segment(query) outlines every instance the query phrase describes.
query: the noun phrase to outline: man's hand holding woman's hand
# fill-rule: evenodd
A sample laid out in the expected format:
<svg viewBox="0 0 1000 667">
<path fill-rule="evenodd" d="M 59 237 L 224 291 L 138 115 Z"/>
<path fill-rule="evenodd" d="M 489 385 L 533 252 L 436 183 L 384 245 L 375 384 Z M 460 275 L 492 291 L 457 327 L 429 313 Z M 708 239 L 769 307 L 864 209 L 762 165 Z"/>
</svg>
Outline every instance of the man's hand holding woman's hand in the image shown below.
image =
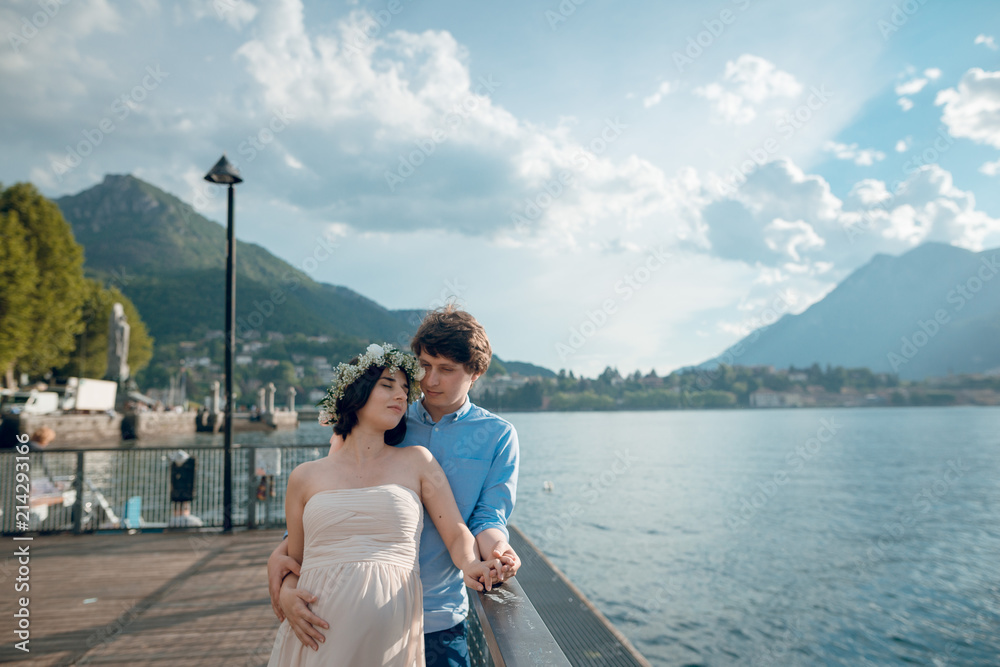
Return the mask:
<svg viewBox="0 0 1000 667">
<path fill-rule="evenodd" d="M 479 591 L 485 590 L 490 591 L 495 581 L 495 571 L 502 568 L 502 564 L 499 559 L 495 558 L 487 561 L 480 561 L 476 560 L 472 561 L 462 569 L 464 576 L 464 582 L 466 586 L 474 590 Z"/>
<path fill-rule="evenodd" d="M 499 540 L 495 545 L 492 551 L 492 562 L 497 562 L 499 565 L 491 570 L 492 583 L 497 583 L 502 582 L 506 579 L 514 577 L 521 565 L 521 561 L 507 541 Z"/>
</svg>

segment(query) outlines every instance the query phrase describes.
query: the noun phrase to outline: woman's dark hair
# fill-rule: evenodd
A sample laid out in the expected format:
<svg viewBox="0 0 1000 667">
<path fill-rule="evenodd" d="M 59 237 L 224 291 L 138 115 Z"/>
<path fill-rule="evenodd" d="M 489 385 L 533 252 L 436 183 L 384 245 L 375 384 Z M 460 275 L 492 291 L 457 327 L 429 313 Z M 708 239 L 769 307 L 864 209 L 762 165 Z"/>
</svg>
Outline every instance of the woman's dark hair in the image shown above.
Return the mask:
<svg viewBox="0 0 1000 667">
<path fill-rule="evenodd" d="M 358 423 L 357 413 L 367 402 L 373 389 L 377 383 L 386 367 L 382 366 L 372 366 L 366 370 L 362 376 L 344 390 L 344 395 L 337 402 L 337 408 L 338 420 L 333 426 L 334 433 L 345 438 Z M 406 430 L 406 417 L 405 413 L 397 426 L 385 432 L 384 440 L 387 445 L 395 446 L 401 443 L 405 436 Z M 354 364 L 359 363 L 359 358 L 355 357 L 347 363 Z"/>
</svg>

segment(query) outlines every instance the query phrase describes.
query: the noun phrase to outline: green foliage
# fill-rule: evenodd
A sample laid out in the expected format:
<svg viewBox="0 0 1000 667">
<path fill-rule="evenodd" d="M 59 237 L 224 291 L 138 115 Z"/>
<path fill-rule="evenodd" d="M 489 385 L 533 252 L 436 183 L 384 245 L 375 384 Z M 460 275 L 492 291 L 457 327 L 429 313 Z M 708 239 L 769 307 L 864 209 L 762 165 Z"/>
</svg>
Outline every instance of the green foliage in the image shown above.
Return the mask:
<svg viewBox="0 0 1000 667">
<path fill-rule="evenodd" d="M 137 305 L 151 333 L 159 343 L 201 340 L 207 331 L 224 328 L 226 227 L 200 215 L 179 199 L 133 176 L 107 176 L 101 185 L 57 201 L 87 252 L 88 274 L 101 277 L 117 276 L 122 290 Z M 269 253 L 264 247 L 236 240 L 237 332 L 242 339 L 252 332 L 262 336 L 269 331 L 315 335 L 342 335 L 408 346 L 413 328 L 409 322 L 347 288 L 317 283 L 303 271 Z M 298 260 L 337 261 L 336 241 L 319 236 Z M 239 230 L 240 200 L 237 194 L 236 221 Z M 224 199 L 225 187 L 212 190 Z"/>
<path fill-rule="evenodd" d="M 708 390 L 703 392 L 697 392 L 686 395 L 687 406 L 695 408 L 726 408 L 736 406 L 736 395 L 727 391 Z"/>
<path fill-rule="evenodd" d="M 545 389 L 545 381 L 533 380 L 520 387 L 506 391 L 500 396 L 489 390 L 475 401 L 482 407 L 492 410 L 528 411 L 538 410 L 542 407 Z"/>
<path fill-rule="evenodd" d="M 789 391 L 793 386 L 787 375 L 770 374 L 762 377 L 762 386 L 770 390 L 782 392 Z"/>
<path fill-rule="evenodd" d="M 489 366 L 486 373 L 486 376 L 502 376 L 508 374 L 507 370 L 503 363 L 494 355 L 493 355 Z"/>
<path fill-rule="evenodd" d="M 646 409 L 675 409 L 680 407 L 680 396 L 677 392 L 673 392 L 665 389 L 650 389 L 652 390 L 629 391 L 625 392 L 623 407 L 627 409 L 645 410 Z"/>
<path fill-rule="evenodd" d="M 530 401 L 523 403 L 523 397 L 511 391 L 497 398 L 488 389 L 478 402 L 491 409 L 533 409 L 548 396 L 547 410 L 650 410 L 673 409 L 726 409 L 750 406 L 750 395 L 762 388 L 805 395 L 816 393 L 816 389 L 839 396 L 842 388 L 849 390 L 844 395 L 856 401 L 858 392 L 867 392 L 899 386 L 898 376 L 876 374 L 865 368 L 818 367 L 777 371 L 765 366 L 748 367 L 721 364 L 711 369 L 685 369 L 661 378 L 652 371 L 646 376 L 637 370 L 623 377 L 615 367 L 608 367 L 596 378 L 575 377 L 573 373 L 562 370 L 552 378 L 540 378 L 536 387 L 524 386 L 519 392 L 535 391 Z M 944 405 L 958 402 L 958 395 L 947 391 L 929 391 L 913 388 L 908 395 L 898 391 L 887 400 L 894 405 Z M 992 381 L 976 381 L 976 387 L 1000 386 L 1000 377 Z M 540 389 L 542 396 L 540 402 L 535 396 Z"/>
<path fill-rule="evenodd" d="M 15 218 L 21 229 L 23 245 L 19 250 L 16 243 L 4 237 L 3 244 L 23 256 L 22 267 L 33 263 L 36 275 L 26 300 L 22 299 L 18 311 L 10 314 L 15 321 L 28 320 L 30 332 L 27 341 L 8 364 L 18 371 L 41 375 L 67 362 L 75 346 L 75 337 L 83 328 L 81 313 L 85 292 L 82 248 L 74 239 L 72 231 L 56 205 L 42 196 L 32 184 L 20 183 L 0 192 L 0 216 Z M 16 226 L 7 221 L 7 225 L 16 232 Z"/>
<path fill-rule="evenodd" d="M 0 213 L 0 371 L 12 370 L 14 362 L 24 354 L 32 336 L 32 295 L 38 279 L 37 268 L 34 261 L 30 258 L 25 229 L 20 223 L 18 215 L 14 212 Z"/>
</svg>

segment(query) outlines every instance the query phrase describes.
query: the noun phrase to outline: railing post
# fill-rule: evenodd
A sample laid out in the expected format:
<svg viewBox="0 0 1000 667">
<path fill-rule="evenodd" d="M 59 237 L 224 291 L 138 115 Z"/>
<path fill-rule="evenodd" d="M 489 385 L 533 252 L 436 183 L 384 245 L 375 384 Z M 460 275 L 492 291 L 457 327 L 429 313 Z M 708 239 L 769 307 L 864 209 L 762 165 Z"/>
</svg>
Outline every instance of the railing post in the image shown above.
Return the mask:
<svg viewBox="0 0 1000 667">
<path fill-rule="evenodd" d="M 74 534 L 81 534 L 83 531 L 84 488 L 84 475 L 85 451 L 78 451 L 77 454 L 76 470 L 73 483 L 76 494 L 73 510 L 73 514 Z"/>
<path fill-rule="evenodd" d="M 248 494 L 247 499 L 247 529 L 251 530 L 256 528 L 257 520 L 257 507 L 256 496 L 257 486 L 255 483 L 255 473 L 257 466 L 257 447 L 249 447 L 248 475 L 247 490 Z"/>
</svg>

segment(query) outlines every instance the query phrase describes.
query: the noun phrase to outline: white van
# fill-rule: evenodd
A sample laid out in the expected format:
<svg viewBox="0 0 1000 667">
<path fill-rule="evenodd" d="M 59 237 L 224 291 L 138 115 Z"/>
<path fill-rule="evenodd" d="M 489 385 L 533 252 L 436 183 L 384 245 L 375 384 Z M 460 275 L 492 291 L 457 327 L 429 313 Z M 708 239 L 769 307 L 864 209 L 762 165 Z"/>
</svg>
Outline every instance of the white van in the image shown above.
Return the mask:
<svg viewBox="0 0 1000 667">
<path fill-rule="evenodd" d="M 15 414 L 47 414 L 59 411 L 59 395 L 55 392 L 44 392 L 33 390 L 28 392 L 12 392 L 3 395 L 1 409 L 4 413 Z"/>
</svg>

